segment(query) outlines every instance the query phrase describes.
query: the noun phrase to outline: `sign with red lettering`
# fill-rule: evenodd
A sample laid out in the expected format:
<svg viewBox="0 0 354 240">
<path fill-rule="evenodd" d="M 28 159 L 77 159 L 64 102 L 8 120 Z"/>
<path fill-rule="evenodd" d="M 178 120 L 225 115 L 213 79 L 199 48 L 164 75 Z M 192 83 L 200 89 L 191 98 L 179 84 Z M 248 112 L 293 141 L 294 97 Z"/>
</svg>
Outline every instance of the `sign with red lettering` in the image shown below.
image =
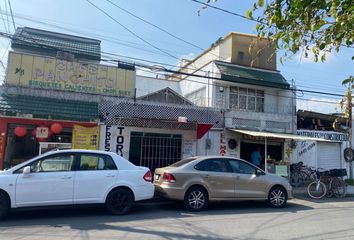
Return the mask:
<svg viewBox="0 0 354 240">
<path fill-rule="evenodd" d="M 225 156 L 226 154 L 226 147 L 225 134 L 226 133 L 222 132 L 220 134 L 220 152 L 219 152 L 221 156 Z"/>
<path fill-rule="evenodd" d="M 39 138 L 48 138 L 49 132 L 49 131 L 48 127 L 37 127 L 36 130 L 36 137 Z"/>
</svg>

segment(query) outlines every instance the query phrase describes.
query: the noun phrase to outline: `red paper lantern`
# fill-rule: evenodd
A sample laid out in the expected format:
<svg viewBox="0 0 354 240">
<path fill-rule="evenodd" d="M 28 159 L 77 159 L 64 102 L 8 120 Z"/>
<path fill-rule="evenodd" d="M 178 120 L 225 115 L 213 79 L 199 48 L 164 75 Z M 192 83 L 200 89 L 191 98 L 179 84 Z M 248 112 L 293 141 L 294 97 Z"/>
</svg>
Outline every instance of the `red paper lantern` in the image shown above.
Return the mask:
<svg viewBox="0 0 354 240">
<path fill-rule="evenodd" d="M 14 130 L 15 135 L 18 137 L 24 137 L 27 133 L 27 128 L 26 128 L 22 126 L 17 126 Z"/>
<path fill-rule="evenodd" d="M 51 131 L 55 134 L 59 134 L 62 130 L 63 128 L 61 124 L 59 123 L 53 123 L 50 128 Z"/>
</svg>

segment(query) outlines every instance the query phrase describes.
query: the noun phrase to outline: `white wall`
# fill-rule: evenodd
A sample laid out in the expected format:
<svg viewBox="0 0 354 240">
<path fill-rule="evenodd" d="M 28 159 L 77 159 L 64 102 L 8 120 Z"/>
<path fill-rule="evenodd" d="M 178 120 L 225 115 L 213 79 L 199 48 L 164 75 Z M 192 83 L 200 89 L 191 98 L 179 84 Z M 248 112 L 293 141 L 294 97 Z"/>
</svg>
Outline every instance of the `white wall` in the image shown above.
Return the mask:
<svg viewBox="0 0 354 240">
<path fill-rule="evenodd" d="M 214 129 L 210 129 L 208 133 L 205 134 L 202 138 L 198 140 L 197 146 L 197 150 L 196 155 L 202 156 L 205 155 L 220 155 L 220 145 L 222 145 L 220 142 L 220 134 L 225 132 L 222 130 Z M 211 142 L 210 143 L 209 147 L 207 147 L 207 141 Z M 206 140 L 209 139 L 211 140 Z"/>
<path fill-rule="evenodd" d="M 205 106 L 212 106 L 213 88 L 213 83 L 214 81 L 210 78 L 208 80 L 208 77 L 212 77 L 215 75 L 215 69 L 214 64 L 208 64 L 194 73 L 194 74 L 202 76 L 206 76 L 204 77 L 187 76 L 185 79 L 180 81 L 180 85 L 181 93 L 184 96 L 188 94 L 196 91 L 204 87 L 206 87 L 205 95 L 204 98 L 206 99 L 205 104 Z"/>
<path fill-rule="evenodd" d="M 144 76 L 138 76 L 137 74 L 136 79 L 137 97 L 152 93 L 165 88 L 168 87 L 180 94 L 181 94 L 181 92 L 180 85 L 178 81 L 156 78 Z"/>
<path fill-rule="evenodd" d="M 230 88 L 232 86 L 242 87 L 260 90 L 264 91 L 264 112 L 243 111 L 237 110 L 232 110 L 228 109 L 225 113 L 225 128 L 236 128 L 238 127 L 247 128 L 247 123 L 249 128 L 250 129 L 264 131 L 280 132 L 293 133 L 296 131 L 296 116 L 291 114 L 292 109 L 291 101 L 289 104 L 289 98 L 283 98 L 278 95 L 287 95 L 289 91 L 285 90 L 281 90 L 259 86 L 245 84 L 235 83 L 229 83 Z M 233 122 L 233 118 L 245 119 L 245 126 L 240 126 Z M 229 105 L 229 88 L 226 88 L 225 92 L 226 102 L 226 109 Z M 246 120 L 254 120 L 260 122 L 259 126 L 253 127 L 251 123 Z M 276 124 L 284 125 L 284 127 L 279 128 Z M 273 125 L 269 126 L 269 122 L 274 122 L 274 127 Z M 222 83 L 227 84 L 227 81 Z M 218 81 L 219 83 L 222 81 Z"/>
<path fill-rule="evenodd" d="M 197 155 L 197 148 L 196 131 L 165 129 L 144 128 L 134 127 L 112 126 L 100 125 L 100 150 L 107 151 L 115 152 L 129 160 L 129 153 L 131 132 L 159 133 L 166 134 L 177 134 L 182 135 L 182 158 L 184 158 Z"/>
</svg>

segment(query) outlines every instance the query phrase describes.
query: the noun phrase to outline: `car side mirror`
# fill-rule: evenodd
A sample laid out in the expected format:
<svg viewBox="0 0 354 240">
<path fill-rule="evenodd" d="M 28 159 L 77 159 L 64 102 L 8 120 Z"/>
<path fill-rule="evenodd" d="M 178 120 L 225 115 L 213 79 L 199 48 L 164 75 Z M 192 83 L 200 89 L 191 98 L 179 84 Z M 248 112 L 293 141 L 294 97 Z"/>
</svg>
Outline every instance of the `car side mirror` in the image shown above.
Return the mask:
<svg viewBox="0 0 354 240">
<path fill-rule="evenodd" d="M 265 173 L 258 169 L 256 169 L 256 175 L 257 177 L 263 175 L 265 175 Z"/>
<path fill-rule="evenodd" d="M 25 168 L 24 166 L 23 173 L 23 174 L 27 175 L 27 174 L 31 173 L 31 167 L 30 166 L 26 166 Z"/>
</svg>

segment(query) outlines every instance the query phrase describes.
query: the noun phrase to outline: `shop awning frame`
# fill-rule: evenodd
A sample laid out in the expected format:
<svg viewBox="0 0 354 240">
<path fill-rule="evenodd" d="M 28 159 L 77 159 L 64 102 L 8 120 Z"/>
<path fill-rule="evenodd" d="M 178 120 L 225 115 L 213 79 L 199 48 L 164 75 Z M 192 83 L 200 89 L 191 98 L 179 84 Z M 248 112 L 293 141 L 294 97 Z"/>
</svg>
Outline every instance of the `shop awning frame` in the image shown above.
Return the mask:
<svg viewBox="0 0 354 240">
<path fill-rule="evenodd" d="M 297 134 L 277 133 L 270 132 L 256 131 L 245 130 L 235 129 L 229 128 L 228 130 L 238 133 L 244 134 L 256 137 L 264 137 L 265 153 L 265 171 L 268 172 L 267 155 L 268 157 L 267 151 L 267 147 L 268 143 L 267 142 L 267 138 L 273 138 L 290 139 L 300 141 L 312 141 L 331 142 L 336 142 L 338 141 L 334 141 L 323 139 L 311 137 L 296 135 Z"/>
<path fill-rule="evenodd" d="M 259 131 L 244 130 L 229 128 L 228 130 L 238 133 L 244 134 L 256 137 L 275 138 L 287 139 L 291 139 L 299 141 L 312 141 L 331 142 L 338 142 L 340 141 L 336 141 L 318 138 L 303 136 L 294 134 L 282 133 L 267 132 Z"/>
</svg>

